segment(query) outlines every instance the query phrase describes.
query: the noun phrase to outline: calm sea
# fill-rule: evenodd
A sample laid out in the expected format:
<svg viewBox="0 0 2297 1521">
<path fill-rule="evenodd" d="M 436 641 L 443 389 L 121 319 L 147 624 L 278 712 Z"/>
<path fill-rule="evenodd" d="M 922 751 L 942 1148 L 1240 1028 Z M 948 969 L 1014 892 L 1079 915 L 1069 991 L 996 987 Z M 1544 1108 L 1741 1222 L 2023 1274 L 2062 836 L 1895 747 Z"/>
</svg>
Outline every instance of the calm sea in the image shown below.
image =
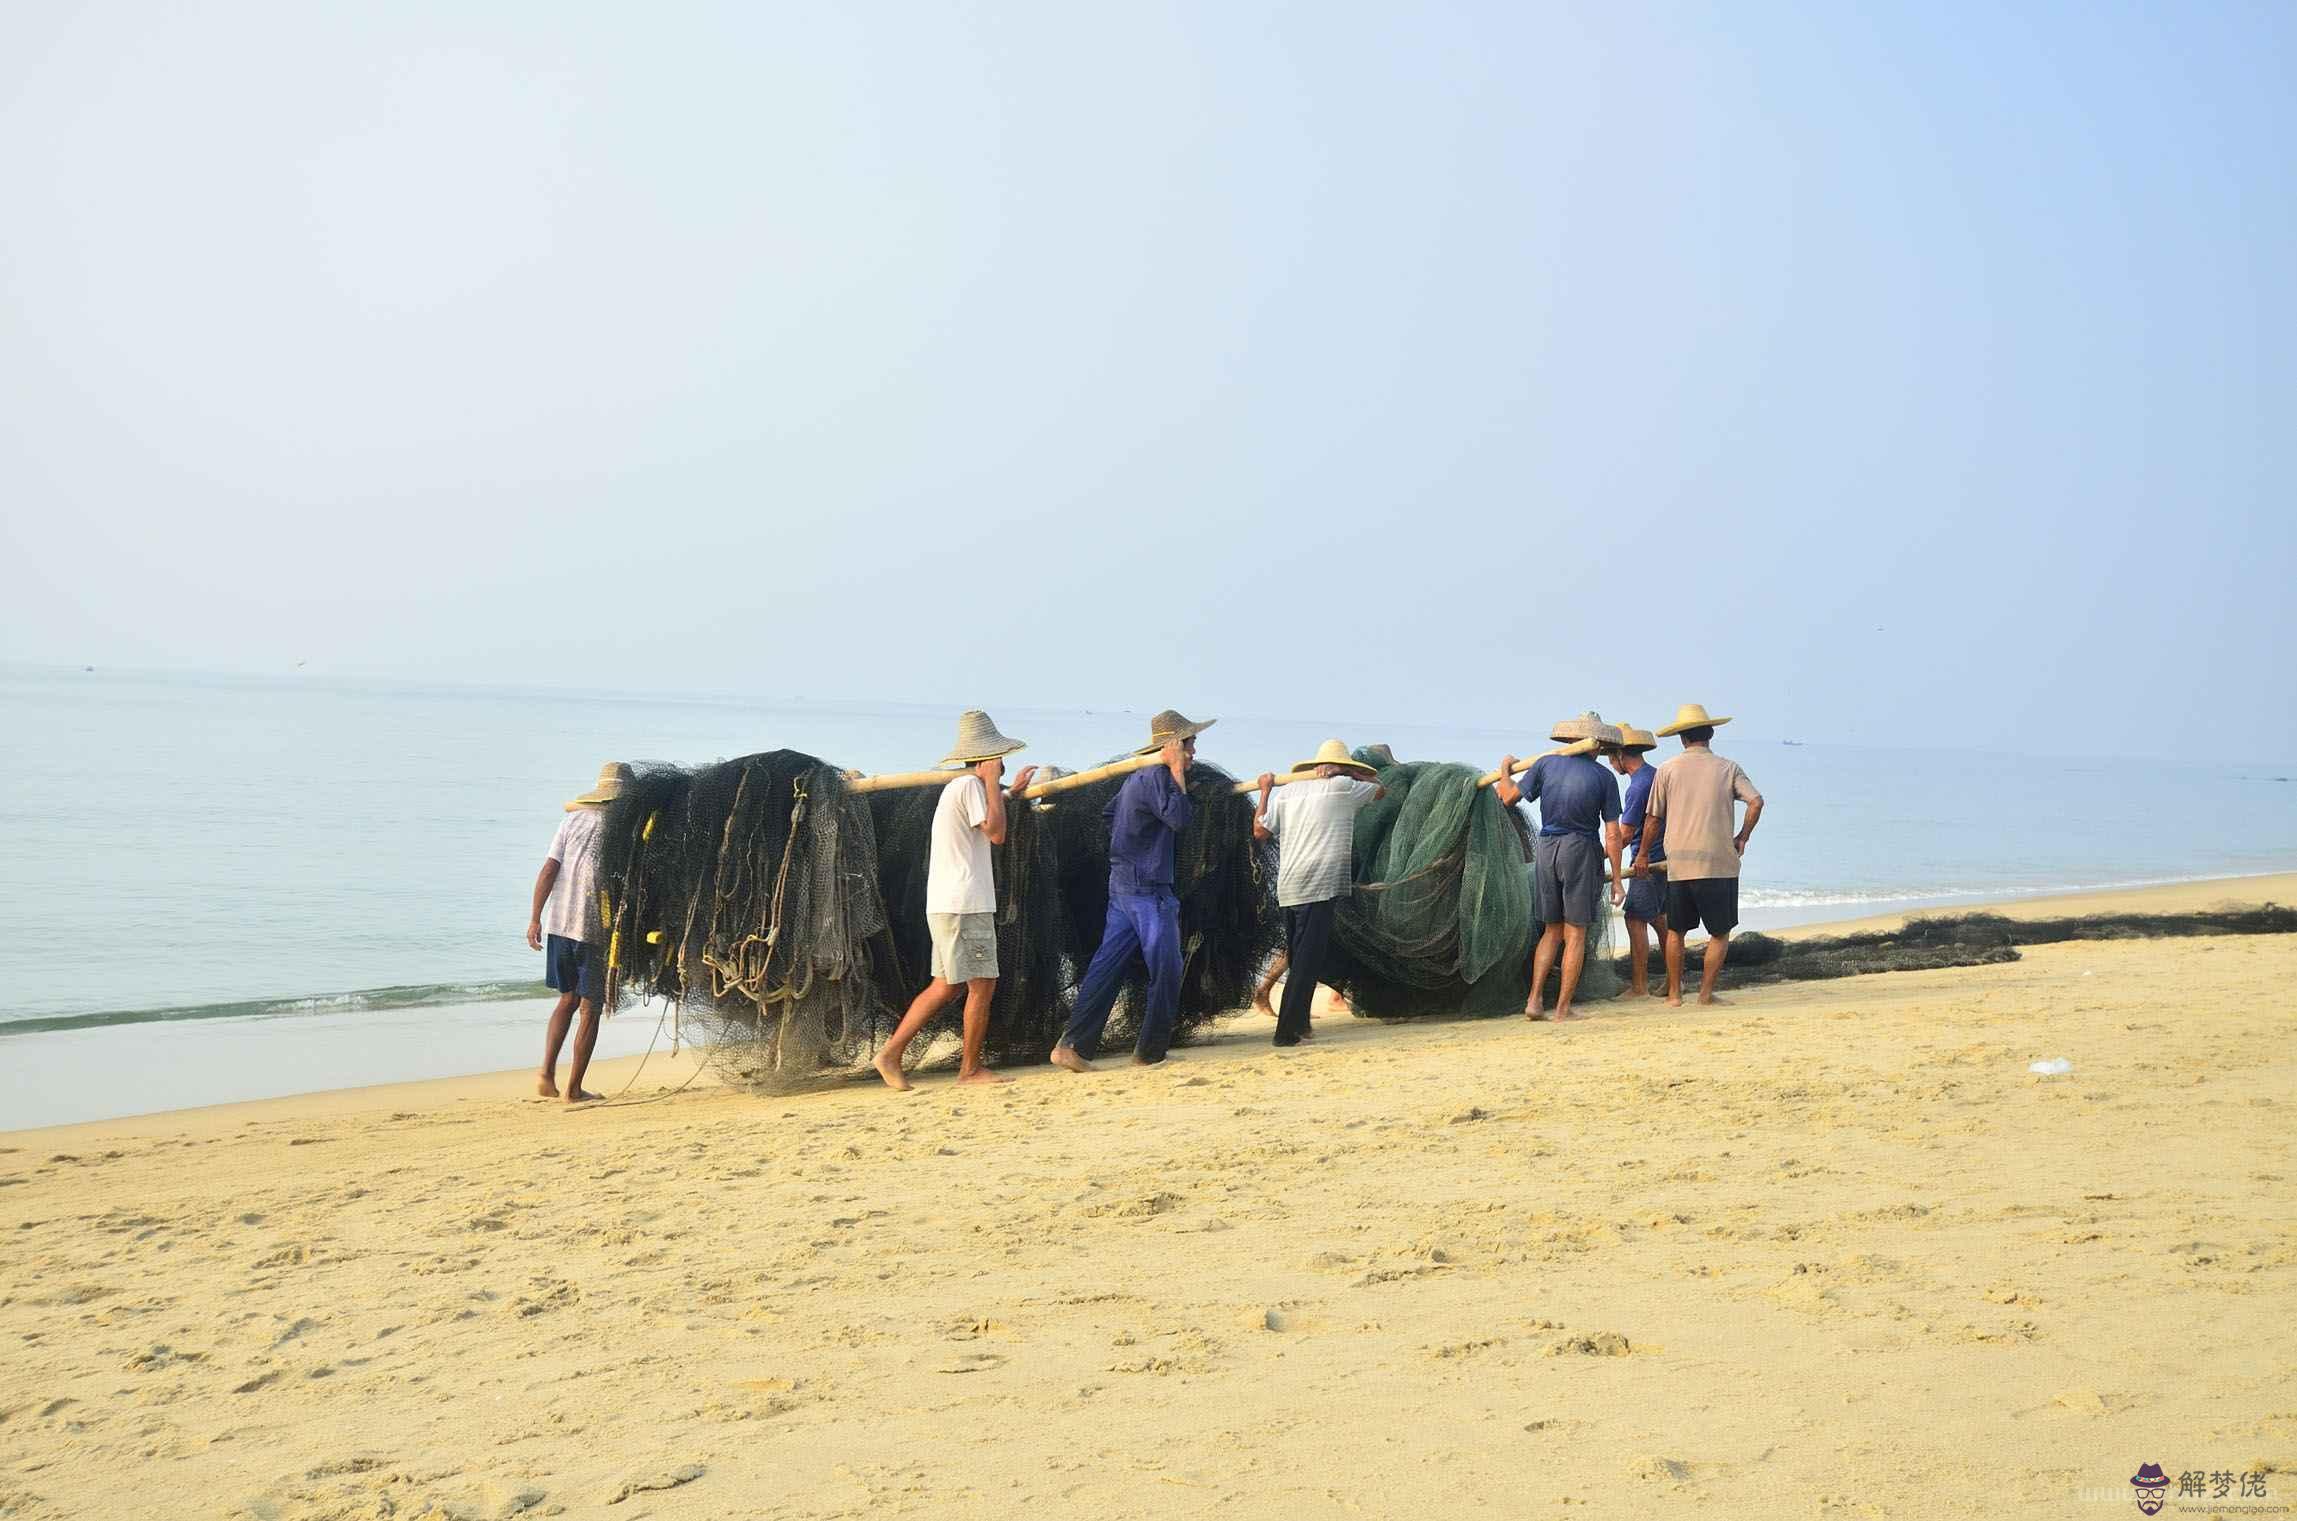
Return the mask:
<svg viewBox="0 0 2297 1521">
<path fill-rule="evenodd" d="M 953 709 L 417 685 L 328 679 L 207 677 L 0 667 L 0 1129 L 362 1083 L 513 1067 L 536 1059 L 539 961 L 522 940 L 531 883 L 566 798 L 586 788 L 606 758 L 701 762 L 785 745 L 866 770 L 919 768 L 944 751 Z M 1754 927 L 2035 893 L 2297 868 L 2297 791 L 2285 767 L 1889 750 L 1791 743 L 1748 718 L 1725 730 L 1717 747 L 1745 765 L 1770 807 L 1748 858 L 1743 902 Z M 1534 723 L 1520 730 L 1277 720 L 1224 713 L 1202 754 L 1245 775 L 1290 763 L 1336 729 L 1351 743 L 1387 740 L 1401 757 L 1493 764 L 1503 752 L 1541 749 Z M 1022 759 L 1085 766 L 1128 748 L 1145 728 L 1145 712 L 998 710 L 1000 726 L 1032 742 Z M 631 1010 L 610 1021 L 603 1051 L 644 1050 L 656 1020 Z"/>
</svg>

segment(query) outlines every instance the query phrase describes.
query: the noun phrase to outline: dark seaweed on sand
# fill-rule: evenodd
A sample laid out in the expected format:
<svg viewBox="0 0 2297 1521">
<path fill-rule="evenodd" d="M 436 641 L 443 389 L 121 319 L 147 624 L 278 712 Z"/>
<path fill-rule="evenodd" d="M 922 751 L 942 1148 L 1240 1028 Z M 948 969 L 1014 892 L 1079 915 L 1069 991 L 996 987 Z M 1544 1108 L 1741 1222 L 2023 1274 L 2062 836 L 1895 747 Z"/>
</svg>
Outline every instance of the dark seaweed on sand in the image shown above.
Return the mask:
<svg viewBox="0 0 2297 1521">
<path fill-rule="evenodd" d="M 1901 929 L 1785 939 L 1752 932 L 1731 939 L 1722 985 L 1742 987 L 1781 981 L 1818 980 L 1883 972 L 2001 963 L 2018 960 L 2017 945 L 2062 943 L 2067 941 L 2297 933 L 2297 909 L 2268 905 L 2171 914 L 2114 913 L 2030 920 L 1989 913 L 1913 917 Z"/>
</svg>

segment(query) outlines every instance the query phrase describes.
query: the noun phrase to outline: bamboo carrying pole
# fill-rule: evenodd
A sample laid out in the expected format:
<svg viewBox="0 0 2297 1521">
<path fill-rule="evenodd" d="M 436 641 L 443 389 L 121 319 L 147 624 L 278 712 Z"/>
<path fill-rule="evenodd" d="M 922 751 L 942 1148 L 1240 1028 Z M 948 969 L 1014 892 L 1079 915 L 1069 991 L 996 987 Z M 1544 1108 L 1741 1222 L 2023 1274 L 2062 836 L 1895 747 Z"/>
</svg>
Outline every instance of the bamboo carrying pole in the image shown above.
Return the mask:
<svg viewBox="0 0 2297 1521">
<path fill-rule="evenodd" d="M 1312 779 L 1314 772 L 1310 770 L 1296 773 L 1276 773 L 1273 784 L 1280 787 L 1290 782 Z M 1494 770 L 1480 777 L 1476 784 L 1479 789 L 1487 789 L 1499 779 L 1501 772 Z M 1254 780 L 1238 783 L 1233 790 L 1238 795 L 1246 795 L 1257 791 L 1258 781 Z M 1541 757 L 1535 756 L 1528 759 L 1519 760 L 1511 774 L 1519 775 L 1530 768 Z M 1549 754 L 1560 754 L 1565 752 L 1560 749 L 1545 752 Z"/>
<path fill-rule="evenodd" d="M 1134 756 L 1081 772 L 1033 784 L 1019 795 L 1022 799 L 1031 800 L 1092 784 L 1102 780 L 1123 776 L 1162 762 L 1160 753 L 1154 752 L 1146 755 Z M 860 794 L 889 790 L 942 785 L 966 773 L 968 768 L 944 769 L 865 776 L 849 775 L 846 780 L 847 791 Z"/>
</svg>

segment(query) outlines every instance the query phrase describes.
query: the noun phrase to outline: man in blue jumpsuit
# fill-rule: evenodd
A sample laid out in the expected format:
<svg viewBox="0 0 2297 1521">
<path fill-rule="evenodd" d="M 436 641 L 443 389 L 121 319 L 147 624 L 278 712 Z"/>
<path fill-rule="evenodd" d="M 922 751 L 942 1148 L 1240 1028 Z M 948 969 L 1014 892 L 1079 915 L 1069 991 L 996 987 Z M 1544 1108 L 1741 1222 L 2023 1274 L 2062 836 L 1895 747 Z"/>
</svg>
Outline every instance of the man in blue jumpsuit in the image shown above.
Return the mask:
<svg viewBox="0 0 2297 1521">
<path fill-rule="evenodd" d="M 1176 1023 L 1183 963 L 1179 923 L 1179 902 L 1174 890 L 1174 842 L 1194 811 L 1187 793 L 1187 769 L 1195 752 L 1195 737 L 1215 721 L 1193 722 L 1168 709 L 1152 718 L 1150 742 L 1135 753 L 1158 755 L 1161 763 L 1132 773 L 1103 812 L 1110 829 L 1109 905 L 1102 940 L 1082 980 L 1072 1020 L 1050 1056 L 1053 1063 L 1073 1072 L 1089 1071 L 1118 992 L 1137 954 L 1149 973 L 1146 1003 L 1133 1061 L 1142 1065 L 1163 1061 Z"/>
</svg>

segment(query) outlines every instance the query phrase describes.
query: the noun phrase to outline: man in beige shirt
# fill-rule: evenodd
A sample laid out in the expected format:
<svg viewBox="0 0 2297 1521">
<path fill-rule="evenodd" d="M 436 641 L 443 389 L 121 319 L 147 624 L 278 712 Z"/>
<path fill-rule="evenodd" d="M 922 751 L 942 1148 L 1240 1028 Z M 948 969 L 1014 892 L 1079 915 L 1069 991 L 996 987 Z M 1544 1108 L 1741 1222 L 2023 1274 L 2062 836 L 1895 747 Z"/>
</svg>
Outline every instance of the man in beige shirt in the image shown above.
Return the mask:
<svg viewBox="0 0 2297 1521">
<path fill-rule="evenodd" d="M 1715 728 L 1732 720 L 1709 716 L 1701 704 L 1680 706 L 1675 722 L 1656 731 L 1661 736 L 1680 735 L 1684 752 L 1660 767 L 1648 797 L 1636 875 L 1644 875 L 1655 846 L 1662 845 L 1668 876 L 1665 952 L 1668 1003 L 1679 1007 L 1686 931 L 1702 924 L 1710 937 L 1705 948 L 1699 1003 L 1715 1004 L 1714 988 L 1727 955 L 1728 935 L 1738 921 L 1738 884 L 1741 856 L 1763 810 L 1763 799 L 1740 767 L 1708 748 Z M 1744 819 L 1733 832 L 1733 801 L 1745 804 Z"/>
</svg>

